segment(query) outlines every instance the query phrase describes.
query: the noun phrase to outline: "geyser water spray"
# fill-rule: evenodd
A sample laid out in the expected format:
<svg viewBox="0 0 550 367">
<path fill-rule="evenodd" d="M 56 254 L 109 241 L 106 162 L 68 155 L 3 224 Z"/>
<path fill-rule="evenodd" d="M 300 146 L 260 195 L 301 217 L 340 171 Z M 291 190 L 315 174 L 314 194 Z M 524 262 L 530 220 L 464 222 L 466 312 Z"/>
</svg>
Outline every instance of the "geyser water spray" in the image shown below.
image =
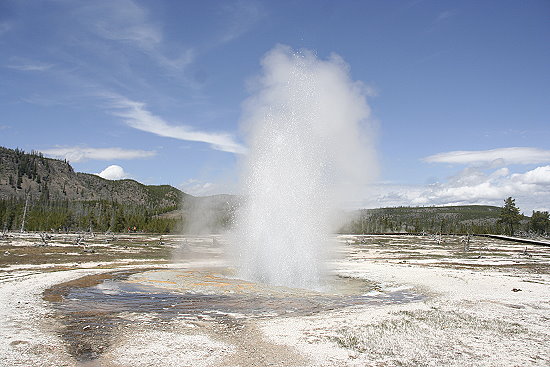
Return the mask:
<svg viewBox="0 0 550 367">
<path fill-rule="evenodd" d="M 242 178 L 244 202 L 237 214 L 233 241 L 239 275 L 246 279 L 290 287 L 317 288 L 322 284 L 322 266 L 331 232 L 335 230 L 337 208 L 341 209 L 344 202 L 351 199 L 371 174 L 374 166 L 371 144 L 367 141 L 364 128 L 369 115 L 364 85 L 350 79 L 348 65 L 336 54 L 325 60 L 318 59 L 311 51 L 303 50 L 296 52 L 288 47 L 280 45 L 268 52 L 262 60 L 262 73 L 254 82 L 253 95 L 244 102 L 242 126 L 248 141 L 248 154 L 244 157 Z"/>
</svg>

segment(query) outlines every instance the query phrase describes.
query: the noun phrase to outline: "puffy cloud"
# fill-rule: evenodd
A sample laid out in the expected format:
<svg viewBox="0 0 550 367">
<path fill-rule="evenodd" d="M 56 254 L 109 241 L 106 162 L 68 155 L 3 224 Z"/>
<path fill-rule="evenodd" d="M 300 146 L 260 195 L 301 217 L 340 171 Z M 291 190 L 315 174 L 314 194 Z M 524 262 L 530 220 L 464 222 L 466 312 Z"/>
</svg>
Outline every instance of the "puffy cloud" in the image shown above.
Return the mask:
<svg viewBox="0 0 550 367">
<path fill-rule="evenodd" d="M 86 160 L 102 160 L 125 159 L 125 160 L 132 159 L 150 157 L 156 155 L 156 152 L 152 151 L 138 150 L 129 150 L 116 147 L 112 148 L 99 148 L 77 147 L 58 147 L 41 151 L 48 156 L 61 159 L 65 159 L 71 162 L 78 162 Z"/>
<path fill-rule="evenodd" d="M 210 144 L 212 148 L 217 150 L 241 154 L 246 152 L 245 147 L 235 141 L 233 137 L 227 133 L 219 133 L 199 131 L 187 126 L 181 125 L 177 126 L 169 124 L 160 117 L 153 114 L 147 110 L 144 103 L 136 102 L 117 95 L 104 95 L 112 102 L 111 106 L 113 110 L 112 114 L 116 116 L 122 117 L 127 125 L 133 128 L 158 135 L 164 137 L 168 137 L 186 141 L 191 141 L 202 142 Z"/>
<path fill-rule="evenodd" d="M 426 157 L 422 160 L 432 163 L 470 164 L 484 164 L 497 162 L 502 165 L 507 164 L 533 164 L 550 163 L 550 150 L 546 150 L 529 147 L 512 147 L 508 148 L 503 148 L 478 151 L 455 151 L 440 153 Z"/>
<path fill-rule="evenodd" d="M 428 187 L 420 196 L 420 200 L 430 203 L 437 204 L 472 203 L 470 204 L 483 203 L 496 203 L 509 196 L 530 198 L 550 196 L 550 181 L 544 182 L 544 176 L 541 170 L 545 167 L 541 167 L 523 174 L 510 174 L 508 169 L 504 168 L 487 172 L 480 169 L 476 169 L 468 168 L 446 182 L 432 185 Z"/>
<path fill-rule="evenodd" d="M 372 186 L 369 192 L 370 196 L 369 200 L 363 202 L 358 206 L 370 207 L 405 206 L 454 205 L 465 205 L 472 204 L 501 206 L 503 199 L 510 196 L 515 197 L 521 209 L 528 213 L 532 210 L 550 210 L 550 166 L 542 166 L 523 173 L 511 173 L 507 167 L 494 170 L 484 170 L 477 168 L 468 167 L 446 181 L 424 186 L 380 184 Z"/>
<path fill-rule="evenodd" d="M 545 166 L 541 167 L 538 167 L 535 169 L 527 172 L 523 174 L 516 174 L 512 175 L 512 178 L 517 181 L 530 184 L 550 185 L 550 166 Z"/>
<path fill-rule="evenodd" d="M 550 166 L 541 166 L 523 173 L 511 173 L 507 167 L 502 167 L 506 164 L 537 164 L 550 162 L 550 151 L 531 147 L 513 147 L 479 151 L 456 151 L 436 154 L 422 159 L 427 162 L 464 164 L 471 165 L 446 181 L 427 186 L 419 192 L 416 186 L 417 195 L 413 199 L 403 198 L 404 205 L 436 205 L 481 204 L 500 205 L 503 198 L 510 196 L 517 198 L 518 202 L 522 203 L 524 209 L 540 209 L 540 203 L 550 203 Z"/>
<path fill-rule="evenodd" d="M 129 176 L 120 165 L 111 165 L 106 168 L 97 175 L 105 179 L 112 180 L 118 180 L 126 178 Z"/>
</svg>

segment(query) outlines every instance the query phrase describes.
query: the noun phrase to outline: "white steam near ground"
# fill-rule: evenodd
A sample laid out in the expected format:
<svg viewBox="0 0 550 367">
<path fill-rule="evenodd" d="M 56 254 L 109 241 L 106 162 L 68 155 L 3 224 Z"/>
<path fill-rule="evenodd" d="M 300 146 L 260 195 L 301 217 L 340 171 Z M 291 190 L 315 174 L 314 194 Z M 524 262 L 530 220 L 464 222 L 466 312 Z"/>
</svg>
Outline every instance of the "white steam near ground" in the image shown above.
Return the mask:
<svg viewBox="0 0 550 367">
<path fill-rule="evenodd" d="M 370 110 L 366 100 L 367 90 L 362 84 L 351 79 L 348 65 L 338 55 L 332 55 L 326 60 L 320 59 L 310 50 L 295 51 L 280 44 L 267 53 L 262 60 L 262 73 L 256 80 L 252 96 L 244 102 L 242 125 L 248 144 L 248 154 L 244 157 L 242 179 L 244 202 L 237 213 L 233 240 L 238 269 L 242 277 L 272 284 L 306 288 L 319 287 L 322 275 L 321 265 L 329 234 L 338 227 L 337 209 L 353 198 L 376 171 L 373 149 L 367 132 Z"/>
</svg>

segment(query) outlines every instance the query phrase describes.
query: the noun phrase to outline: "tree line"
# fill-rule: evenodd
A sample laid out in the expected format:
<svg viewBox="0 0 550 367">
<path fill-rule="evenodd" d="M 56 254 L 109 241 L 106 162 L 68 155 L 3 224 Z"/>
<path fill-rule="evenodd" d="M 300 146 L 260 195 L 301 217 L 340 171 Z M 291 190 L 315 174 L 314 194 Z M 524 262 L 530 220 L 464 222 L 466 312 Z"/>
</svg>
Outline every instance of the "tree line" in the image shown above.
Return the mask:
<svg viewBox="0 0 550 367">
<path fill-rule="evenodd" d="M 338 231 L 342 233 L 362 234 L 371 233 L 435 233 L 492 234 L 508 235 L 527 234 L 548 235 L 550 231 L 550 220 L 548 211 L 533 211 L 531 218 L 521 214 L 515 203 L 515 199 L 508 197 L 501 208 L 484 206 L 440 207 L 403 207 L 362 210 L 351 220 Z"/>
<path fill-rule="evenodd" d="M 159 217 L 162 213 L 176 209 L 176 207 L 168 207 L 156 210 L 144 206 L 134 205 L 127 205 L 116 202 L 103 200 L 97 201 L 72 201 L 66 200 L 46 201 L 40 200 L 33 202 L 27 197 L 26 199 L 16 199 L 16 198 L 0 200 L 0 225 L 3 231 L 61 231 L 122 232 L 131 231 L 153 233 L 169 233 L 181 230 L 182 224 L 180 220 Z"/>
<path fill-rule="evenodd" d="M 531 217 L 527 223 L 522 224 L 522 216 L 518 207 L 516 206 L 515 201 L 512 197 L 509 197 L 504 200 L 504 205 L 501 210 L 498 222 L 504 225 L 505 233 L 510 235 L 514 235 L 517 232 L 522 230 L 526 232 L 529 232 L 540 235 L 547 235 L 550 231 L 550 216 L 548 211 L 533 211 Z"/>
<path fill-rule="evenodd" d="M 59 231 L 124 232 L 129 231 L 153 233 L 184 233 L 193 222 L 187 223 L 185 218 L 165 218 L 160 215 L 178 208 L 174 206 L 154 208 L 143 205 L 132 205 L 106 200 L 88 201 L 48 200 L 42 197 L 34 201 L 28 195 L 26 199 L 13 198 L 0 200 L 0 228 L 4 231 Z M 484 233 L 514 235 L 520 232 L 544 235 L 550 234 L 550 217 L 548 211 L 533 211 L 530 218 L 522 215 L 513 198 L 509 197 L 504 202 L 504 206 L 494 213 L 488 207 L 459 207 L 460 210 L 453 212 L 447 208 L 389 208 L 369 210 L 362 210 L 357 218 L 351 221 L 340 229 L 340 233 L 394 233 L 398 232 L 419 233 L 461 233 L 480 234 Z M 231 224 L 230 215 L 216 215 L 208 214 L 216 219 L 212 227 L 229 228 Z"/>
</svg>

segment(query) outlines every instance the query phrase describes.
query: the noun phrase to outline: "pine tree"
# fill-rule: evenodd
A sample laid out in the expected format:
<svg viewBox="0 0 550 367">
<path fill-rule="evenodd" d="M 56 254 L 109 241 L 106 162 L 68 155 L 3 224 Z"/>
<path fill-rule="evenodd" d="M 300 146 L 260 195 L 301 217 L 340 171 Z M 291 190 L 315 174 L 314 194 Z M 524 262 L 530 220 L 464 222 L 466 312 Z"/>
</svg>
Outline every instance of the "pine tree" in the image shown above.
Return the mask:
<svg viewBox="0 0 550 367">
<path fill-rule="evenodd" d="M 529 224 L 530 229 L 534 232 L 539 234 L 543 234 L 550 230 L 550 215 L 548 211 L 533 211 Z"/>
<path fill-rule="evenodd" d="M 515 201 L 512 197 L 508 197 L 508 198 L 504 200 L 505 204 L 501 209 L 499 223 L 503 223 L 509 235 L 513 236 L 516 229 L 520 222 L 521 217 L 519 209 L 516 205 Z"/>
</svg>

